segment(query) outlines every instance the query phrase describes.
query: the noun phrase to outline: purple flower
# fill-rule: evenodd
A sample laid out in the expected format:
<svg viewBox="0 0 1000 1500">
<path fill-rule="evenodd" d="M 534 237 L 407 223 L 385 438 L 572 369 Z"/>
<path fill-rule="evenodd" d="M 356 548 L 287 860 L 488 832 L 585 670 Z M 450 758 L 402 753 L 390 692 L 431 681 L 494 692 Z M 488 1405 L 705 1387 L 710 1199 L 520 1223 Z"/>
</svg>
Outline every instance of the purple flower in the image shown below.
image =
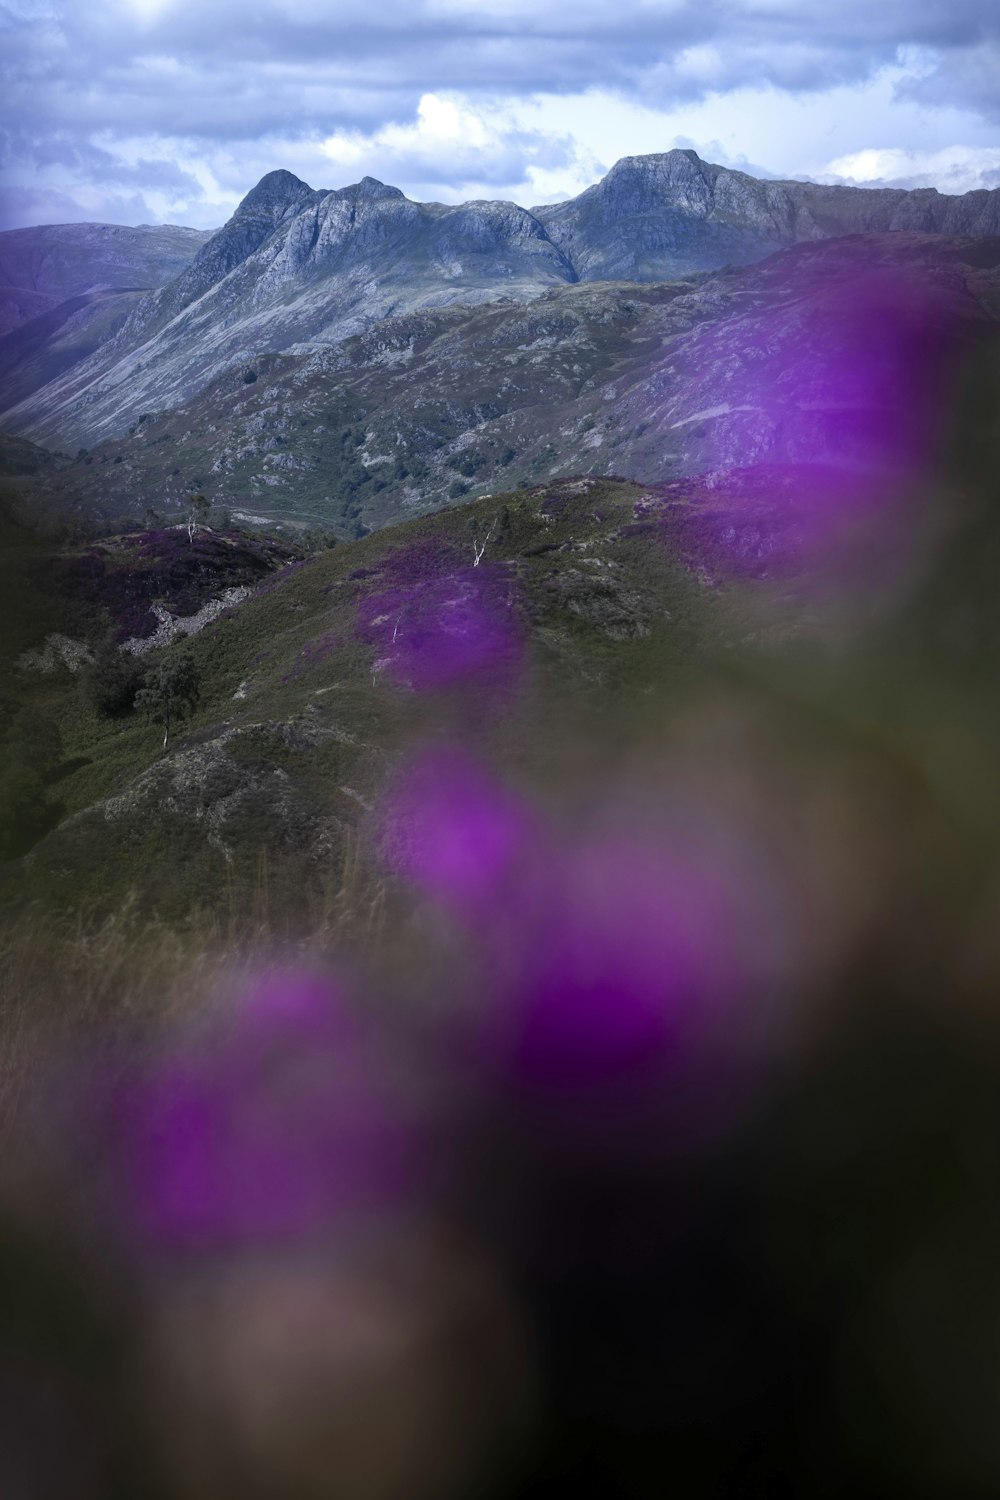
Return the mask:
<svg viewBox="0 0 1000 1500">
<path fill-rule="evenodd" d="M 522 645 L 517 626 L 513 588 L 507 575 L 485 565 L 396 586 L 364 601 L 359 611 L 358 635 L 376 648 L 375 671 L 383 671 L 397 684 L 422 692 L 483 683 L 493 691 L 512 682 L 521 663 Z"/>
<path fill-rule="evenodd" d="M 457 749 L 426 749 L 409 760 L 387 795 L 381 823 L 381 852 L 393 873 L 412 884 L 453 913 L 492 922 L 506 882 L 529 844 L 531 821 L 526 808 L 465 753 Z"/>
<path fill-rule="evenodd" d="M 671 412 L 671 426 L 683 434 L 687 465 L 704 471 L 709 488 L 717 475 L 720 495 L 706 497 L 708 516 L 676 516 L 688 542 L 708 548 L 703 562 L 713 571 L 728 549 L 736 570 L 773 572 L 803 565 L 848 577 L 867 556 L 910 555 L 921 534 L 915 522 L 923 480 L 931 470 L 956 397 L 956 375 L 975 323 L 975 308 L 949 277 L 916 262 L 874 261 L 872 250 L 849 244 L 804 256 L 792 255 L 759 272 L 766 304 L 720 326 L 691 332 L 681 343 L 675 356 L 685 374 L 683 406 Z M 748 471 L 737 466 L 765 466 L 757 494 L 744 495 Z"/>
<path fill-rule="evenodd" d="M 403 1101 L 373 1039 L 337 988 L 316 975 L 277 972 L 252 988 L 224 1018 L 154 1061 L 125 1093 L 119 1115 L 128 1216 L 138 1232 L 164 1249 L 200 1249 L 300 1240 L 392 1211 L 412 1191 L 421 1147 L 419 1122 Z"/>
</svg>

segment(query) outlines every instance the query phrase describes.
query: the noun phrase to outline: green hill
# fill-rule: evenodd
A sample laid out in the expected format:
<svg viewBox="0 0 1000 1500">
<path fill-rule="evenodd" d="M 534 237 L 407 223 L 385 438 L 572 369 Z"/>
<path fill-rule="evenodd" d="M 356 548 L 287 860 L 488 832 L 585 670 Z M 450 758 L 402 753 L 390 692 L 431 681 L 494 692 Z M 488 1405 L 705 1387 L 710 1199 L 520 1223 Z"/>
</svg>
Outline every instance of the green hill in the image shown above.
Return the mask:
<svg viewBox="0 0 1000 1500">
<path fill-rule="evenodd" d="M 41 896 L 61 907 L 113 907 L 134 890 L 146 904 L 174 917 L 200 905 L 248 901 L 267 860 L 271 899 L 302 908 L 335 881 L 397 746 L 415 736 L 468 735 L 514 768 L 540 764 L 597 709 L 613 713 L 624 736 L 653 684 L 679 684 L 718 639 L 738 641 L 750 627 L 717 590 L 700 582 L 661 526 L 637 518 L 656 498 L 631 482 L 585 479 L 480 499 L 309 558 L 243 535 L 151 531 L 52 554 L 25 535 L 18 568 L 22 586 L 48 584 L 8 641 L 5 673 L 7 698 L 51 718 L 61 734 L 63 765 L 55 788 L 61 820 L 18 863 L 13 877 L 22 896 Z M 92 656 L 109 636 L 135 641 L 164 619 L 188 620 L 223 595 L 231 600 L 195 635 L 128 660 L 135 666 L 190 650 L 200 681 L 199 705 L 160 755 L 161 730 L 136 713 L 104 714 L 94 702 Z"/>
</svg>

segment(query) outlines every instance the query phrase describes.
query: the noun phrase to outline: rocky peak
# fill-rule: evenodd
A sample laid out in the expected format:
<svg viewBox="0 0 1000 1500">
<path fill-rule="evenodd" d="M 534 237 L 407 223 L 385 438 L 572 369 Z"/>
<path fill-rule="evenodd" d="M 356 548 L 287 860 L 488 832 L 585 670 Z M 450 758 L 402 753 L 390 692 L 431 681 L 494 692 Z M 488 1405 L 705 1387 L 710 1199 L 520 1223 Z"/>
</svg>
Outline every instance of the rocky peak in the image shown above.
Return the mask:
<svg viewBox="0 0 1000 1500">
<path fill-rule="evenodd" d="M 402 199 L 406 197 L 400 189 L 383 183 L 379 180 L 367 175 L 356 184 L 353 184 L 341 191 L 361 199 L 373 200 L 390 199 Z"/>
<path fill-rule="evenodd" d="M 232 217 L 200 251 L 186 277 L 187 285 L 180 287 L 181 305 L 190 299 L 190 294 L 199 295 L 256 251 L 282 223 L 294 217 L 305 207 L 323 196 L 287 170 L 276 170 L 265 175 L 240 203 Z"/>
<path fill-rule="evenodd" d="M 604 199 L 611 211 L 646 212 L 661 209 L 668 200 L 671 208 L 699 214 L 710 213 L 713 203 L 714 179 L 722 169 L 709 167 L 693 150 L 677 149 L 670 152 L 621 158 L 594 189 L 595 196 Z"/>
<path fill-rule="evenodd" d="M 287 170 L 279 169 L 266 174 L 239 204 L 234 217 L 273 212 L 277 209 L 283 211 L 299 205 L 308 198 L 314 196 L 313 188 Z"/>
</svg>

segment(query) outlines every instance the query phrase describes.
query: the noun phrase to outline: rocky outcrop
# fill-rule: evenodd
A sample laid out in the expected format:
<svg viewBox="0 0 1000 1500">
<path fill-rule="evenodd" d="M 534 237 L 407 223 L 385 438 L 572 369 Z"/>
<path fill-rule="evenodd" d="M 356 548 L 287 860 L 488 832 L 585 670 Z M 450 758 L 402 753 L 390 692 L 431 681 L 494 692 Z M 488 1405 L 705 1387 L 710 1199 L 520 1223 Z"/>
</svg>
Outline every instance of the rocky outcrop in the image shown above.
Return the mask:
<svg viewBox="0 0 1000 1500">
<path fill-rule="evenodd" d="M 890 233 L 817 241 L 780 252 L 763 263 L 679 282 L 642 285 L 588 281 L 554 287 L 528 304 L 511 301 L 427 309 L 387 319 L 332 348 L 265 357 L 246 370 L 235 366 L 180 408 L 153 415 L 129 435 L 46 472 L 51 495 L 108 514 L 128 514 L 141 493 L 175 515 L 193 485 L 239 516 L 330 528 L 345 539 L 447 503 L 561 476 L 613 472 L 651 483 L 706 469 L 770 462 L 852 464 L 893 461 L 925 431 L 945 431 L 958 394 L 953 371 L 1000 327 L 1000 240 Z"/>
<path fill-rule="evenodd" d="M 273 173 L 264 179 L 179 278 L 139 303 L 119 332 L 92 355 L 7 412 L 3 421 L 13 430 L 76 442 L 117 433 L 145 412 L 179 404 L 232 364 L 251 354 L 330 346 L 401 310 L 512 298 L 525 300 L 577 279 L 571 264 L 528 211 L 510 203 L 474 202 L 454 207 L 410 202 L 400 191 L 369 178 L 339 191 L 315 192 L 288 173 Z"/>
</svg>

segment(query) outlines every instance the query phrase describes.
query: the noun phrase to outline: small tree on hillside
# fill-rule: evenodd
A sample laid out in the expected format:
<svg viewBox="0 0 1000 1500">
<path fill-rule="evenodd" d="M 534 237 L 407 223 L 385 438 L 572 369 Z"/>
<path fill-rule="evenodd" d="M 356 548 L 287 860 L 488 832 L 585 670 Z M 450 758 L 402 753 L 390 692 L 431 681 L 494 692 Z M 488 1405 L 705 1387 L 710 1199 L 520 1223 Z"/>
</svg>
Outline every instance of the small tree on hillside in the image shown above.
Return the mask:
<svg viewBox="0 0 1000 1500">
<path fill-rule="evenodd" d="M 494 517 L 491 523 L 487 528 L 478 518 L 470 518 L 467 524 L 470 531 L 473 535 L 474 566 L 479 566 L 482 560 L 489 542 L 497 529 L 499 517 Z"/>
<path fill-rule="evenodd" d="M 198 525 L 206 526 L 210 512 L 210 504 L 204 494 L 199 493 L 191 497 L 189 504 L 189 512 L 187 520 L 187 526 L 189 541 L 193 543 L 193 538 Z"/>
<path fill-rule="evenodd" d="M 12 713 L 8 704 L 0 708 L 0 860 L 26 853 L 59 816 L 59 807 L 50 800 L 47 788 L 56 775 L 62 758 L 62 744 L 58 727 L 54 721 L 27 707 Z"/>
<path fill-rule="evenodd" d="M 163 725 L 164 731 L 162 750 L 167 748 L 171 724 L 189 716 L 197 704 L 200 693 L 200 680 L 197 667 L 189 651 L 179 650 L 165 654 L 162 659 L 146 673 L 143 687 L 135 694 L 134 707 L 151 719 Z"/>
</svg>

